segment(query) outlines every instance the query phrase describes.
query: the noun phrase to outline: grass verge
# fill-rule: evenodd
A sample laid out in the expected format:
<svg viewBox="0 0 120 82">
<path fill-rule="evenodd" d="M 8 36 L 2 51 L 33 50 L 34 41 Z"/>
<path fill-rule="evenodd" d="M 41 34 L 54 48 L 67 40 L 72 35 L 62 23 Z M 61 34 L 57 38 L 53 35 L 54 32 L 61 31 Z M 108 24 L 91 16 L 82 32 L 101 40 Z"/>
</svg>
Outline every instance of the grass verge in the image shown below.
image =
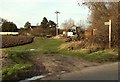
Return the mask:
<svg viewBox="0 0 120 82">
<path fill-rule="evenodd" d="M 21 73 L 23 73 L 24 74 L 26 69 L 28 69 L 32 67 L 32 64 L 28 61 L 23 58 L 24 55 L 25 57 L 26 53 L 29 54 L 28 52 L 13 51 L 9 51 L 3 50 L 3 53 L 4 51 L 7 55 L 8 54 L 4 61 L 8 61 L 9 62 L 8 60 L 11 60 L 13 62 L 9 65 L 3 65 L 2 70 L 1 68 L 0 72 L 2 76 L 2 80 L 3 82 L 7 80 L 14 80 L 12 79 L 17 80 L 21 79 L 22 78 L 18 75 Z"/>
<path fill-rule="evenodd" d="M 113 62 L 118 61 L 118 51 L 116 50 L 108 49 L 95 51 L 91 52 L 91 49 L 87 49 L 73 50 L 71 50 L 63 49 L 59 51 L 60 53 L 68 56 L 76 57 L 81 58 L 87 61 L 94 62 Z"/>
<path fill-rule="evenodd" d="M 7 66 L 2 68 L 2 71 L 1 69 L 0 73 L 2 73 L 2 78 L 3 82 L 5 80 L 13 80 L 11 79 L 18 80 L 22 78 L 18 76 L 20 75 L 19 74 L 23 72 L 23 73 L 27 73 L 25 71 L 26 69 L 31 67 L 32 65 L 28 63 L 24 64 L 25 63 L 21 64 L 23 63 L 19 64 L 15 64 L 11 66 L 7 67 Z"/>
</svg>

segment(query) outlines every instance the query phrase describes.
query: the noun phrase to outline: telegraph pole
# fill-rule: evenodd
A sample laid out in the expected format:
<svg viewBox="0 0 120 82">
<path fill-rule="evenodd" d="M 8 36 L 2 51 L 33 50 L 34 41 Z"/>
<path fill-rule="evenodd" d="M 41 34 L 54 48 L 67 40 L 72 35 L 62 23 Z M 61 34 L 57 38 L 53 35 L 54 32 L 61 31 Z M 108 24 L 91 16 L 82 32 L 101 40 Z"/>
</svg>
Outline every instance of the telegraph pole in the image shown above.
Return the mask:
<svg viewBox="0 0 120 82">
<path fill-rule="evenodd" d="M 109 22 L 105 22 L 105 25 L 109 25 L 109 48 L 111 48 L 111 34 L 112 30 L 111 32 L 112 24 L 110 19 Z"/>
<path fill-rule="evenodd" d="M 60 12 L 58 11 L 55 12 L 56 16 L 56 24 L 57 22 L 56 29 L 56 35 L 58 35 L 58 14 L 60 14 Z"/>
</svg>

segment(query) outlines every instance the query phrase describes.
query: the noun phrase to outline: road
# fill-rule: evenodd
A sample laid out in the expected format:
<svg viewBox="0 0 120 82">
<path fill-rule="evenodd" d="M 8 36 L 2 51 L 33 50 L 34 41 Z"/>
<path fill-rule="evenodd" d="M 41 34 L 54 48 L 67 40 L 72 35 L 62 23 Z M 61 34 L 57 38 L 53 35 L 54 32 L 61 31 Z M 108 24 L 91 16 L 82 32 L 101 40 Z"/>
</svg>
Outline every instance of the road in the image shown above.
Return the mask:
<svg viewBox="0 0 120 82">
<path fill-rule="evenodd" d="M 118 62 L 114 62 L 116 63 L 107 64 L 99 66 L 89 67 L 82 70 L 78 72 L 77 71 L 72 73 L 64 74 L 63 73 L 60 77 L 61 80 L 118 80 Z"/>
</svg>

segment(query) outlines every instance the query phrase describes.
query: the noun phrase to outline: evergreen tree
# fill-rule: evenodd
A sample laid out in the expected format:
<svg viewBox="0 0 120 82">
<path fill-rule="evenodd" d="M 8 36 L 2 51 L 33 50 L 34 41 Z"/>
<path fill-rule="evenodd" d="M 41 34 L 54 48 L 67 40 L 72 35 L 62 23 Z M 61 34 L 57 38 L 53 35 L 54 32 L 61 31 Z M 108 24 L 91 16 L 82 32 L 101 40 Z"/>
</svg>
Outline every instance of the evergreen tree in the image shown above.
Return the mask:
<svg viewBox="0 0 120 82">
<path fill-rule="evenodd" d="M 50 19 L 48 23 L 50 28 L 56 28 L 56 23 L 51 20 Z"/>
<path fill-rule="evenodd" d="M 4 22 L 1 27 L 2 28 L 2 32 L 17 32 L 18 30 L 16 25 L 12 22 Z"/>
<path fill-rule="evenodd" d="M 31 27 L 31 23 L 28 21 L 27 21 L 24 26 L 26 29 L 30 28 Z"/>
<path fill-rule="evenodd" d="M 49 26 L 48 21 L 46 17 L 44 17 L 42 21 L 40 26 L 44 29 L 48 28 Z"/>
<path fill-rule="evenodd" d="M 56 27 L 56 23 L 55 23 L 51 20 L 48 21 L 46 17 L 44 17 L 41 23 L 40 27 L 43 28 L 43 33 L 45 33 L 45 35 L 55 35 L 55 34 L 56 30 L 55 32 Z"/>
</svg>

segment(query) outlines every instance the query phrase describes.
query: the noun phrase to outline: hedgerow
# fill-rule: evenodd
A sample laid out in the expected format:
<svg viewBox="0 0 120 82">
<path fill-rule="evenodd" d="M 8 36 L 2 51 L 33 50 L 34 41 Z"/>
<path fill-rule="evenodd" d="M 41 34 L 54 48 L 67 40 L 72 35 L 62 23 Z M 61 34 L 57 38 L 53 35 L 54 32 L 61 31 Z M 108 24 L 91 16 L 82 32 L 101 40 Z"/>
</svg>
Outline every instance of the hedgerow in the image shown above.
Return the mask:
<svg viewBox="0 0 120 82">
<path fill-rule="evenodd" d="M 33 37 L 29 36 L 2 36 L 2 46 L 0 47 L 4 48 L 16 46 L 22 45 L 30 43 L 34 42 L 33 41 Z"/>
</svg>

